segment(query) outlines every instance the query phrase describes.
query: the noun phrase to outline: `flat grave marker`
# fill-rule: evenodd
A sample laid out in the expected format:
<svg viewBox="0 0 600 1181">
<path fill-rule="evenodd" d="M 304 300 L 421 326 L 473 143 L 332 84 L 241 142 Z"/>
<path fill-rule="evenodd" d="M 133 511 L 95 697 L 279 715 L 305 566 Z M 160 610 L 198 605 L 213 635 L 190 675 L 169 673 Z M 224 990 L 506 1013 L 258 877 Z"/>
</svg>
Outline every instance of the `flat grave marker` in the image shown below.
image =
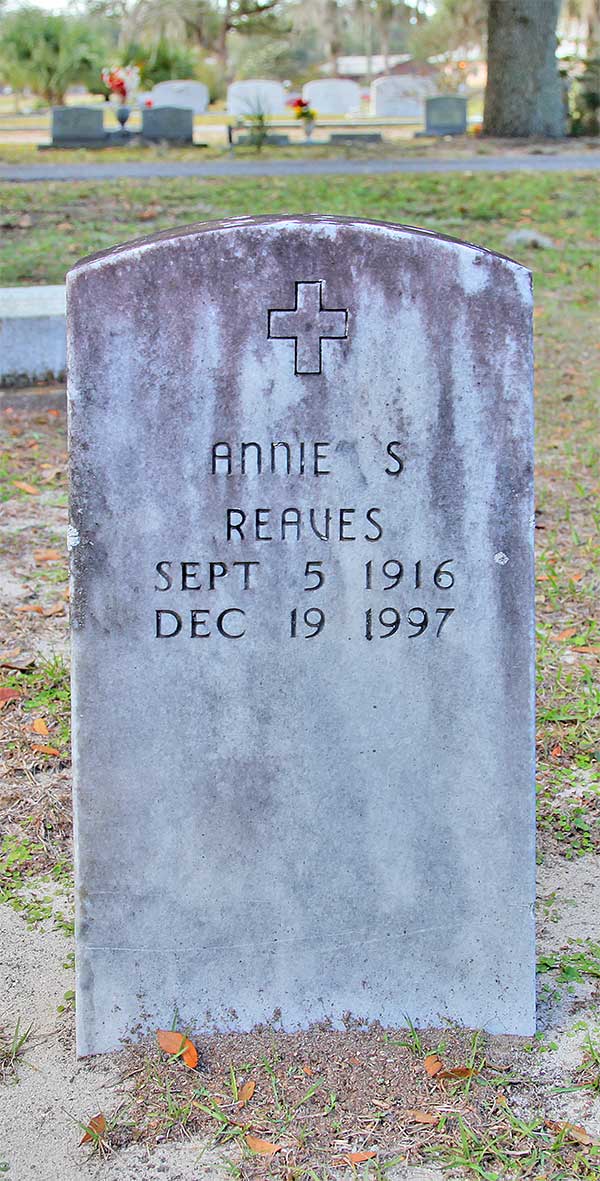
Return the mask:
<svg viewBox="0 0 600 1181">
<path fill-rule="evenodd" d="M 72 460 L 73 663 L 77 889 L 77 1036 L 80 1055 L 112 1049 L 131 1029 L 169 1027 L 175 1010 L 193 1029 L 249 1028 L 278 1014 L 288 1030 L 327 1018 L 339 1027 L 345 1014 L 390 1025 L 456 1023 L 526 1035 L 534 1031 L 533 585 L 531 284 L 529 272 L 505 257 L 427 232 L 388 224 L 322 217 L 234 219 L 165 233 L 84 260 L 69 274 L 69 394 Z"/>
</svg>

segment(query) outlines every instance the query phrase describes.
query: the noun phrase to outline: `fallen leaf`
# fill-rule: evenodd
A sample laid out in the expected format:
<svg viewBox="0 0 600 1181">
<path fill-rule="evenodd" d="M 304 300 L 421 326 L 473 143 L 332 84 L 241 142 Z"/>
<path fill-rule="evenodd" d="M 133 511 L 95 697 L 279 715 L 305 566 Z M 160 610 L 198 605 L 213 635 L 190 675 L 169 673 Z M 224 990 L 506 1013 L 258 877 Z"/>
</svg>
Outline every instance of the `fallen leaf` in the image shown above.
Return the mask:
<svg viewBox="0 0 600 1181">
<path fill-rule="evenodd" d="M 45 482 L 50 482 L 56 478 L 64 473 L 64 468 L 60 467 L 55 467 L 44 473 L 43 480 Z"/>
<path fill-rule="evenodd" d="M 252 1097 L 254 1093 L 256 1085 L 255 1080 L 249 1079 L 240 1089 L 238 1095 L 238 1100 L 241 1106 L 245 1105 Z"/>
<path fill-rule="evenodd" d="M 563 754 L 563 750 L 560 744 L 556 744 L 551 750 L 551 756 L 554 758 L 558 758 Z"/>
<path fill-rule="evenodd" d="M 464 1066 L 460 1066 L 440 1071 L 437 1076 L 440 1079 L 462 1079 L 471 1077 L 477 1072 L 473 1069 Z"/>
<path fill-rule="evenodd" d="M 443 1070 L 443 1063 L 437 1054 L 431 1054 L 426 1056 L 424 1063 L 424 1067 L 426 1072 L 430 1077 L 434 1077 Z"/>
<path fill-rule="evenodd" d="M 63 601 L 59 601 L 48 608 L 42 608 L 42 613 L 45 617 L 49 617 L 59 615 L 65 612 L 66 605 Z"/>
<path fill-rule="evenodd" d="M 35 659 L 32 653 L 26 652 L 22 652 L 20 649 L 5 653 L 0 656 L 0 667 L 22 671 L 30 667 L 35 664 Z"/>
<path fill-rule="evenodd" d="M 57 409 L 48 409 L 47 414 L 50 416 L 58 417 L 61 413 L 62 412 Z"/>
<path fill-rule="evenodd" d="M 41 718 L 36 718 L 32 725 L 32 729 L 34 733 L 44 736 L 48 736 L 49 732 L 46 722 Z"/>
<path fill-rule="evenodd" d="M 565 629 L 556 635 L 552 637 L 553 640 L 558 641 L 562 641 L 570 638 L 575 635 L 577 631 L 577 627 L 571 627 Z"/>
<path fill-rule="evenodd" d="M 272 1156 L 281 1150 L 281 1145 L 274 1144 L 254 1136 L 250 1134 L 246 1134 L 245 1139 L 247 1145 L 253 1153 Z"/>
<path fill-rule="evenodd" d="M 153 206 L 149 206 L 138 214 L 138 220 L 147 221 L 156 218 L 162 211 L 161 206 Z"/>
<path fill-rule="evenodd" d="M 196 1048 L 192 1042 L 187 1038 L 185 1048 L 182 1059 L 186 1066 L 191 1069 L 195 1069 L 198 1064 L 198 1053 Z"/>
<path fill-rule="evenodd" d="M 562 1122 L 549 1120 L 546 1120 L 546 1125 L 550 1130 L 560 1134 L 564 1132 L 570 1140 L 583 1145 L 594 1145 L 596 1142 L 593 1136 L 582 1126 L 573 1124 L 567 1121 Z"/>
<path fill-rule="evenodd" d="M 17 606 L 15 609 L 16 612 L 23 613 L 33 613 L 44 614 L 44 608 L 38 604 L 34 605 L 27 605 Z"/>
<path fill-rule="evenodd" d="M 575 572 L 570 575 L 571 580 L 577 582 L 582 580 L 583 576 L 584 575 L 580 572 Z"/>
<path fill-rule="evenodd" d="M 42 753 L 48 755 L 59 756 L 61 752 L 58 748 L 51 746 L 36 744 L 32 744 L 31 750 L 38 753 Z"/>
<path fill-rule="evenodd" d="M 377 1151 L 357 1151 L 359 1152 L 349 1153 L 338 1159 L 339 1163 L 353 1165 L 362 1163 L 375 1158 L 377 1155 Z"/>
<path fill-rule="evenodd" d="M 39 495 L 39 490 L 33 486 L 25 482 L 14 480 L 16 481 L 12 481 L 14 487 L 30 495 Z"/>
<path fill-rule="evenodd" d="M 102 1136 L 106 1129 L 106 1119 L 102 1113 L 99 1113 L 91 1118 L 86 1126 L 86 1130 L 79 1144 L 79 1146 L 93 1141 Z"/>
<path fill-rule="evenodd" d="M 592 645 L 590 646 L 582 646 L 572 647 L 571 651 L 575 653 L 580 653 L 595 654 L 600 653 L 600 645 Z"/>
<path fill-rule="evenodd" d="M 198 1054 L 196 1049 L 192 1042 L 183 1034 L 176 1031 L 158 1030 L 156 1034 L 158 1044 L 163 1051 L 170 1055 L 176 1055 L 181 1058 L 185 1065 L 192 1069 L 196 1068 L 198 1061 Z"/>
<path fill-rule="evenodd" d="M 18 699 L 22 696 L 21 692 L 15 689 L 7 687 L 0 687 L 0 709 L 9 701 Z"/>
<path fill-rule="evenodd" d="M 406 1112 L 406 1117 L 419 1124 L 432 1125 L 436 1125 L 439 1121 L 439 1117 L 427 1112 L 417 1109 L 413 1109 Z"/>
<path fill-rule="evenodd" d="M 312 1076 L 313 1072 L 312 1068 L 308 1065 L 303 1065 L 302 1068 L 303 1073 L 308 1076 Z"/>
<path fill-rule="evenodd" d="M 34 550 L 34 557 L 38 563 L 60 560 L 63 556 L 62 552 L 53 549 Z"/>
</svg>

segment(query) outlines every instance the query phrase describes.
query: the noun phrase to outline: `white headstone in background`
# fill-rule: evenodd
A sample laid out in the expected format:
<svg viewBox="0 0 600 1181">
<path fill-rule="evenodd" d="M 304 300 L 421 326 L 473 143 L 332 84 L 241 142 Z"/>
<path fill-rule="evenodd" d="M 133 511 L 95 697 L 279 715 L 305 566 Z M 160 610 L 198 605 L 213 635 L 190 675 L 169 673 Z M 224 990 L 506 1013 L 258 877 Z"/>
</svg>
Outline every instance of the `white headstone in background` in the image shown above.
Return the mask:
<svg viewBox="0 0 600 1181">
<path fill-rule="evenodd" d="M 204 83 L 193 80 L 184 80 L 178 81 L 170 80 L 157 84 L 153 89 L 150 96 L 154 107 L 179 107 L 193 110 L 194 114 L 204 114 L 209 104 L 209 92 L 207 87 Z"/>
<path fill-rule="evenodd" d="M 430 78 L 412 75 L 385 75 L 374 80 L 371 85 L 370 96 L 370 112 L 371 116 L 413 118 L 417 121 L 424 121 L 424 103 L 426 98 L 436 93 L 435 82 Z"/>
<path fill-rule="evenodd" d="M 360 108 L 360 88 L 357 83 L 346 79 L 323 79 L 310 81 L 303 86 L 302 97 L 316 110 L 318 115 L 341 115 L 358 113 Z"/>
<path fill-rule="evenodd" d="M 239 116 L 248 116 L 256 114 L 277 115 L 286 113 L 286 93 L 282 85 L 277 81 L 258 79 L 252 79 L 234 82 L 228 87 L 227 96 L 227 110 L 229 114 Z"/>
</svg>

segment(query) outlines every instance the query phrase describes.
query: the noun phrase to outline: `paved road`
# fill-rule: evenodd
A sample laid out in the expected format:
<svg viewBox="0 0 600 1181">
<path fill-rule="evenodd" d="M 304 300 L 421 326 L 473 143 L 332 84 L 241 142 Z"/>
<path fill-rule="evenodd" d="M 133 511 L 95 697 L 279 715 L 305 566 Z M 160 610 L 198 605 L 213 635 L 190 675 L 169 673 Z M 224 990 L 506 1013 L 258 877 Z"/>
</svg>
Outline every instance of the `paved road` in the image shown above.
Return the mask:
<svg viewBox="0 0 600 1181">
<path fill-rule="evenodd" d="M 450 159 L 409 158 L 405 159 L 336 160 L 332 159 L 308 160 L 234 160 L 196 162 L 133 162 L 106 164 L 0 165 L 0 180 L 17 182 L 106 180 L 123 178 L 240 177 L 315 175 L 370 175 L 391 173 L 484 172 L 527 170 L 540 171 L 564 171 L 600 168 L 600 151 L 591 151 L 586 154 L 565 153 L 504 156 L 480 156 Z"/>
</svg>

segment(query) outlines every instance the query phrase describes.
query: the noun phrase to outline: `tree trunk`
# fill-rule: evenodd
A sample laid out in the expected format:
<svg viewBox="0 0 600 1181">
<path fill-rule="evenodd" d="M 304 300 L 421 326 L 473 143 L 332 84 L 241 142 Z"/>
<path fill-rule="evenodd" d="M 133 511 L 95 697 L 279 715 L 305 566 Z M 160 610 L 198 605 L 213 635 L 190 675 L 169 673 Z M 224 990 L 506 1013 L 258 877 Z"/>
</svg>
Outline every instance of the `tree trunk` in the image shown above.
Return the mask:
<svg viewBox="0 0 600 1181">
<path fill-rule="evenodd" d="M 484 112 L 484 134 L 511 137 L 547 136 L 558 137 L 565 135 L 565 117 L 560 79 L 556 61 L 556 28 L 561 0 L 488 0 L 488 74 Z"/>
</svg>

